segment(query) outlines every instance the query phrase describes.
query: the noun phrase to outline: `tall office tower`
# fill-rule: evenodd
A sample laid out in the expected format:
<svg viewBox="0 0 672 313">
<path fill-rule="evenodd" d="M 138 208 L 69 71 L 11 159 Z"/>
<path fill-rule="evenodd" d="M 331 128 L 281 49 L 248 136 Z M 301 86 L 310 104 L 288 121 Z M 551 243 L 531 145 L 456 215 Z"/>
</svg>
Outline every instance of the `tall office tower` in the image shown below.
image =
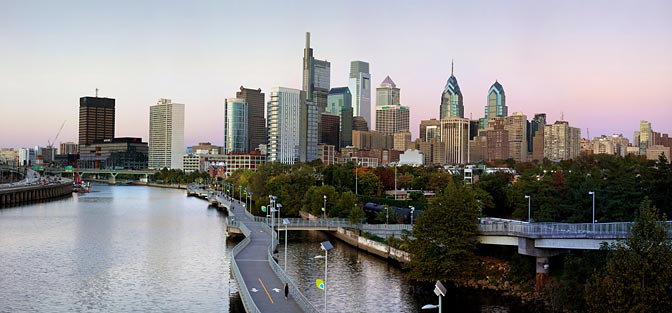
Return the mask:
<svg viewBox="0 0 672 313">
<path fill-rule="evenodd" d="M 395 133 L 410 130 L 409 120 L 410 116 L 408 107 L 400 105 L 400 90 L 388 75 L 376 90 L 376 130 L 386 135 L 392 135 Z"/>
<path fill-rule="evenodd" d="M 341 121 L 339 115 L 328 113 L 330 112 L 326 112 L 321 115 L 321 123 L 322 127 L 320 137 L 324 139 L 321 143 L 335 148 L 339 147 L 340 143 L 340 127 Z"/>
<path fill-rule="evenodd" d="M 312 102 L 316 107 L 319 114 L 323 113 L 327 105 L 327 99 L 330 87 L 330 63 L 327 61 L 315 59 L 313 55 L 313 50 L 310 46 L 310 33 L 306 31 L 306 38 L 303 61 L 303 89 L 306 93 L 306 100 Z M 317 119 L 318 127 L 316 131 L 319 137 L 320 122 L 320 118 L 318 114 Z M 317 154 L 316 146 L 315 148 L 315 158 Z M 318 142 L 320 139 L 318 136 Z"/>
<path fill-rule="evenodd" d="M 639 142 L 640 155 L 646 155 L 646 150 L 649 146 L 653 145 L 653 131 L 650 122 L 642 120 L 641 122 L 640 120 Z"/>
<path fill-rule="evenodd" d="M 352 145 L 353 114 L 352 101 L 352 97 L 350 89 L 347 87 L 340 87 L 336 88 L 332 88 L 329 93 L 328 100 L 328 104 L 326 110 L 326 112 L 336 115 L 340 117 L 340 127 L 339 125 L 340 140 L 339 144 L 335 145 L 336 149 L 340 151 L 340 147 L 344 147 Z"/>
<path fill-rule="evenodd" d="M 528 153 L 527 150 L 528 146 L 527 139 L 527 116 L 520 112 L 516 112 L 511 116 L 504 117 L 504 127 L 508 132 L 508 142 L 509 146 L 508 150 L 509 154 L 508 158 L 512 158 L 517 162 L 526 162 Z"/>
<path fill-rule="evenodd" d="M 250 150 L 248 146 L 249 142 L 248 129 L 249 131 L 249 120 L 248 116 L 249 112 L 249 105 L 243 98 L 225 98 L 224 113 L 224 139 L 223 152 L 224 154 L 235 153 L 246 153 Z"/>
<path fill-rule="evenodd" d="M 115 99 L 111 98 L 101 98 L 97 97 L 84 97 L 80 98 L 79 111 L 79 146 L 92 145 L 94 140 L 110 139 L 115 137 Z"/>
<path fill-rule="evenodd" d="M 266 122 L 264 113 L 265 103 L 265 94 L 261 92 L 261 89 L 248 89 L 241 86 L 240 91 L 236 93 L 236 97 L 244 100 L 248 105 L 248 126 L 247 130 L 248 138 L 248 151 L 244 151 L 246 152 L 258 149 L 259 145 L 266 144 L 267 137 L 266 136 Z"/>
<path fill-rule="evenodd" d="M 408 107 L 399 105 L 392 106 L 381 106 L 376 108 L 376 130 L 386 135 L 392 135 L 399 132 L 409 131 L 409 123 L 410 113 Z"/>
<path fill-rule="evenodd" d="M 537 113 L 531 121 L 530 121 L 528 129 L 528 152 L 533 154 L 534 148 L 533 150 L 534 145 L 533 144 L 535 135 L 546 125 L 546 113 Z"/>
<path fill-rule="evenodd" d="M 359 61 L 351 61 L 349 80 L 348 86 L 352 95 L 353 116 L 360 116 L 364 118 L 369 126 L 371 123 L 371 86 L 370 82 L 371 76 L 369 72 L 369 65 L 367 62 Z"/>
<path fill-rule="evenodd" d="M 352 130 L 355 131 L 368 131 L 369 129 L 367 121 L 362 117 L 360 116 L 355 116 L 353 117 Z"/>
<path fill-rule="evenodd" d="M 480 129 L 486 129 L 489 119 L 500 117 L 504 117 L 508 116 L 508 108 L 506 105 L 506 99 L 504 90 L 501 84 L 497 80 L 490 88 L 488 92 L 488 102 L 485 107 L 485 111 L 484 118 L 480 122 Z"/>
<path fill-rule="evenodd" d="M 444 88 L 442 95 L 440 109 L 440 119 L 442 120 L 449 117 L 455 117 L 464 118 L 464 112 L 463 97 L 458 83 L 453 73 L 454 66 L 451 62 L 451 75 L 448 80 Z"/>
<path fill-rule="evenodd" d="M 469 163 L 469 119 L 457 117 L 447 117 L 441 120 L 441 140 L 444 144 L 445 152 L 445 160 L 444 164 L 465 164 Z"/>
<path fill-rule="evenodd" d="M 421 120 L 419 127 L 419 135 L 420 139 L 426 142 L 434 138 L 440 138 L 440 131 L 439 131 L 441 123 L 438 119 L 431 119 L 429 120 Z"/>
<path fill-rule="evenodd" d="M 376 90 L 376 107 L 387 106 L 391 106 L 400 105 L 400 89 L 396 87 L 396 85 L 388 75 L 382 82 L 380 86 Z"/>
<path fill-rule="evenodd" d="M 276 87 L 271 90 L 271 98 L 267 105 L 268 138 L 267 151 L 269 163 L 275 161 L 288 164 L 311 161 L 317 158 L 317 110 L 314 104 L 306 99 L 306 91 L 281 87 Z"/>
<path fill-rule="evenodd" d="M 171 99 L 162 99 L 158 100 L 156 105 L 150 106 L 149 145 L 149 157 L 148 164 L 149 168 L 158 169 L 166 168 L 171 169 L 182 169 L 183 165 L 183 156 L 185 148 L 184 141 L 184 128 L 185 108 L 185 104 L 172 103 Z"/>
<path fill-rule="evenodd" d="M 563 160 L 572 159 L 578 157 L 580 153 L 580 128 L 570 127 L 568 121 L 557 121 L 551 125 L 547 125 L 543 128 L 544 136 L 544 157 L 553 160 Z"/>
<path fill-rule="evenodd" d="M 393 149 L 399 151 L 404 151 L 407 149 L 411 149 L 411 133 L 408 131 L 404 131 L 402 132 L 394 133 L 393 136 Z"/>
</svg>

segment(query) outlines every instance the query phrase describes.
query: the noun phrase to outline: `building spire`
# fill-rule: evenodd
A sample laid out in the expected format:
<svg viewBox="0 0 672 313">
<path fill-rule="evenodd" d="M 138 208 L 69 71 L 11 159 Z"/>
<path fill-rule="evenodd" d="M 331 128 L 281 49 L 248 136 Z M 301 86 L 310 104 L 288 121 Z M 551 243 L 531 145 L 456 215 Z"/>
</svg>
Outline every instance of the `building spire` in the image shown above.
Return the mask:
<svg viewBox="0 0 672 313">
<path fill-rule="evenodd" d="M 454 70 L 454 61 L 455 60 L 451 59 L 451 76 L 453 76 Z"/>
<path fill-rule="evenodd" d="M 306 44 L 305 48 L 308 49 L 310 48 L 310 32 L 306 32 L 306 41 L 305 39 L 306 43 L 304 44 Z"/>
</svg>

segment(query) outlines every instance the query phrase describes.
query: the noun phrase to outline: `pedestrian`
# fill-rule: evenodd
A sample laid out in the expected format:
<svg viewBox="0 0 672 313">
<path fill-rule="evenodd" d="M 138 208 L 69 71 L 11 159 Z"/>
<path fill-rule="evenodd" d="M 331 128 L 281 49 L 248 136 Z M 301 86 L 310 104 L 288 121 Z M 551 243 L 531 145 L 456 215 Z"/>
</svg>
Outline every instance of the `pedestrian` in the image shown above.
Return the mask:
<svg viewBox="0 0 672 313">
<path fill-rule="evenodd" d="M 289 290 L 289 286 L 287 282 L 284 287 L 284 289 L 285 299 L 288 300 Z"/>
</svg>

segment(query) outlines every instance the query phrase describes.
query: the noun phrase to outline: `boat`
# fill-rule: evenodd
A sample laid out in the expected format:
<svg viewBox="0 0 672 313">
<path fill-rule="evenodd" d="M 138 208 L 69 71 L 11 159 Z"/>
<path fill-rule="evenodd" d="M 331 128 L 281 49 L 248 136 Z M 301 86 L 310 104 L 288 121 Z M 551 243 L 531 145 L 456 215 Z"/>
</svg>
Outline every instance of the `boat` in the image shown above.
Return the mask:
<svg viewBox="0 0 672 313">
<path fill-rule="evenodd" d="M 89 183 L 82 181 L 80 176 L 76 169 L 77 167 L 77 163 L 75 163 L 74 176 L 75 179 L 73 183 L 73 192 L 82 193 L 87 193 L 91 191 L 91 185 L 89 181 Z"/>
</svg>

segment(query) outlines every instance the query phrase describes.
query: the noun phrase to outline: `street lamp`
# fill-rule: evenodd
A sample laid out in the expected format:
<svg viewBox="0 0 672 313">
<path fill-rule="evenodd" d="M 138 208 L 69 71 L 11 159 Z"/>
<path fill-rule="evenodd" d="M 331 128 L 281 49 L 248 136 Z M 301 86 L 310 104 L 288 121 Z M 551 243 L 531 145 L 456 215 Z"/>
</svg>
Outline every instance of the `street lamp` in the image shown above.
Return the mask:
<svg viewBox="0 0 672 313">
<path fill-rule="evenodd" d="M 326 259 L 325 260 L 325 264 L 324 283 L 324 312 L 326 313 L 327 311 L 327 281 L 328 257 L 327 259 L 328 254 L 328 250 L 334 249 L 333 248 L 333 246 L 329 241 L 325 241 L 320 243 L 321 247 L 321 249 L 325 251 L 325 255 L 323 256 L 320 255 L 313 257 L 317 259 L 322 258 Z"/>
<path fill-rule="evenodd" d="M 279 228 L 280 218 L 281 216 L 280 211 L 282 207 L 282 204 L 278 203 L 276 205 L 277 211 L 276 209 L 278 215 L 276 221 L 276 228 Z M 279 243 L 279 239 L 278 237 L 278 241 Z M 275 230 L 274 231 L 275 233 Z"/>
<path fill-rule="evenodd" d="M 287 270 L 287 268 L 286 270 L 287 264 L 287 240 L 288 226 L 290 223 L 289 219 L 285 218 L 283 219 L 283 223 L 285 226 L 285 249 L 284 268 L 285 274 Z"/>
<path fill-rule="evenodd" d="M 415 208 L 416 207 L 410 206 L 409 207 L 411 211 L 411 225 L 413 225 L 413 221 Z"/>
<path fill-rule="evenodd" d="M 592 218 L 591 223 L 592 221 L 592 227 L 594 231 L 595 217 L 595 192 L 593 191 L 589 191 L 588 194 L 591 195 L 592 195 Z"/>
<path fill-rule="evenodd" d="M 394 199 L 397 200 L 397 166 L 395 162 L 394 167 L 394 184 L 395 190 Z"/>
<path fill-rule="evenodd" d="M 389 220 L 389 206 L 385 206 L 386 212 L 386 224 L 385 228 L 387 229 L 388 228 Z"/>
<path fill-rule="evenodd" d="M 531 221 L 531 197 L 529 195 L 525 195 L 525 199 L 528 199 L 528 223 L 532 222 Z"/>
<path fill-rule="evenodd" d="M 355 171 L 356 179 L 356 183 L 355 190 L 356 196 L 358 193 L 358 171 L 359 161 L 357 160 Z"/>
<path fill-rule="evenodd" d="M 446 294 L 446 290 L 445 288 L 440 281 L 437 281 L 435 285 L 434 293 L 438 296 L 439 300 L 439 301 L 438 305 L 432 304 L 428 304 L 423 306 L 422 309 L 425 310 L 430 309 L 434 309 L 438 308 L 439 312 L 440 313 L 442 313 L 442 299 Z"/>
<path fill-rule="evenodd" d="M 325 195 L 323 195 L 324 203 L 322 210 L 323 210 L 323 216 L 325 219 L 326 222 L 326 206 L 327 196 Z"/>
</svg>

